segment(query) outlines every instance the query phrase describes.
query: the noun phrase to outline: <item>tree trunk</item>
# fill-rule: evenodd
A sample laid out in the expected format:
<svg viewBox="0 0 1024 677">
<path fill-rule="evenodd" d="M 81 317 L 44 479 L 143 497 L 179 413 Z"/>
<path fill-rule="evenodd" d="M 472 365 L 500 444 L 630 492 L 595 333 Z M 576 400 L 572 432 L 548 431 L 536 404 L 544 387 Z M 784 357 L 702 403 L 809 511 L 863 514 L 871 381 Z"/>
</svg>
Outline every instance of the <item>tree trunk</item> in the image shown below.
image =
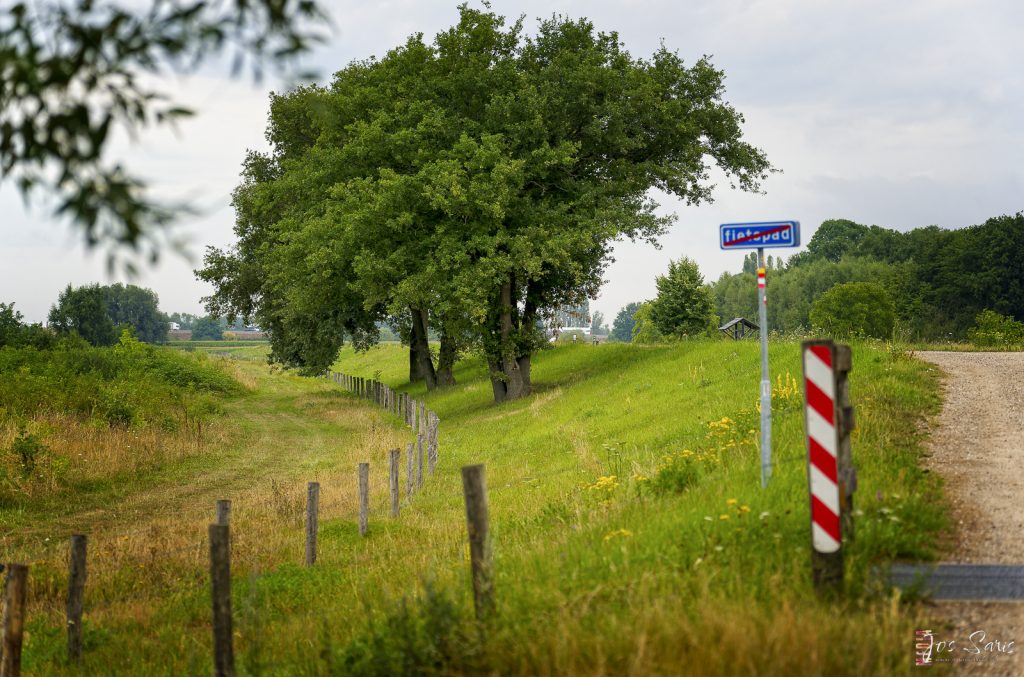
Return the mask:
<svg viewBox="0 0 1024 677">
<path fill-rule="evenodd" d="M 447 332 L 442 329 L 440 339 L 440 348 L 436 375 L 438 387 L 442 387 L 455 385 L 456 381 L 453 372 L 454 364 L 457 358 L 457 350 L 456 341 Z"/>
<path fill-rule="evenodd" d="M 429 351 L 427 314 L 427 310 L 411 308 L 412 318 L 412 328 L 410 344 L 411 358 L 413 354 L 416 365 L 417 380 L 421 378 L 425 379 L 428 390 L 434 389 L 437 385 L 436 374 Z"/>
<path fill-rule="evenodd" d="M 512 338 L 514 328 L 513 315 L 515 308 L 512 297 L 512 283 L 502 284 L 500 301 L 501 307 L 498 319 L 498 325 L 500 338 L 498 354 L 487 356 L 495 402 L 517 399 L 528 396 L 531 392 L 530 354 L 517 355 Z"/>
</svg>

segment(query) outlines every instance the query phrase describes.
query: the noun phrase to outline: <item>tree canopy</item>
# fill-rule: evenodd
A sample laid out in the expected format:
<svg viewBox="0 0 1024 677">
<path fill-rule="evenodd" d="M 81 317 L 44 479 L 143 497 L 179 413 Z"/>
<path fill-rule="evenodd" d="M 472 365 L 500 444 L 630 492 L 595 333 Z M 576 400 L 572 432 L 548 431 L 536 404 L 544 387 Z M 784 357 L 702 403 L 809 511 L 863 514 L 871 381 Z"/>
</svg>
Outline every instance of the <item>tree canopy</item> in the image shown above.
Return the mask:
<svg viewBox="0 0 1024 677">
<path fill-rule="evenodd" d="M 15 3 L 0 16 L 0 180 L 13 180 L 25 198 L 41 190 L 55 199 L 56 215 L 69 217 L 82 230 L 89 247 L 99 243 L 136 247 L 149 239 L 154 257 L 159 227 L 172 221 L 173 211 L 147 197 L 144 182 L 105 156 L 112 130 L 120 128 L 134 138 L 144 127 L 172 122 L 193 112 L 173 102 L 142 75 L 192 70 L 210 58 L 230 50 L 236 73 L 248 60 L 257 79 L 266 67 L 285 68 L 320 38 L 310 25 L 325 18 L 315 0 L 154 0 L 146 8 L 130 9 L 92 0 L 45 0 Z"/>
<path fill-rule="evenodd" d="M 117 343 L 123 329 L 130 327 L 133 333 L 139 340 L 150 343 L 161 343 L 166 341 L 168 328 L 167 318 L 158 309 L 159 299 L 154 291 L 133 285 L 118 284 L 103 286 L 96 284 L 74 288 L 70 285 L 59 295 L 57 303 L 51 308 L 48 319 L 51 327 L 60 334 L 76 333 L 94 346 L 108 346 Z"/>
<path fill-rule="evenodd" d="M 614 320 L 611 331 L 611 337 L 617 341 L 628 342 L 632 341 L 634 322 L 634 315 L 641 305 L 639 302 L 631 302 L 625 306 L 619 311 Z"/>
<path fill-rule="evenodd" d="M 656 282 L 658 293 L 655 299 L 651 302 L 650 317 L 662 335 L 678 338 L 687 335 L 693 335 L 705 332 L 714 324 L 715 316 L 714 296 L 709 287 L 705 284 L 696 262 L 691 259 L 684 257 L 676 261 L 670 261 L 668 273 L 657 277 Z"/>
<path fill-rule="evenodd" d="M 713 163 L 741 189 L 755 191 L 771 168 L 763 153 L 741 139 L 742 116 L 724 100 L 723 74 L 704 58 L 687 67 L 678 55 L 662 47 L 646 60 L 631 56 L 614 33 L 597 32 L 589 21 L 558 17 L 541 22 L 535 35 L 489 11 L 463 7 L 457 24 L 427 43 L 417 34 L 379 60 L 357 62 L 338 72 L 329 87 L 306 87 L 273 99 L 267 136 L 274 151 L 249 156 L 236 197 L 238 244 L 229 251 L 210 250 L 199 275 L 216 286 L 209 311 L 252 315 L 273 332 L 273 358 L 314 372 L 329 365 L 346 336 L 362 346 L 376 339 L 375 322 L 386 316 L 406 317 L 417 370 L 433 386 L 438 380 L 425 343 L 428 323 L 437 328 L 441 341 L 439 364 L 469 346 L 484 352 L 497 401 L 530 393 L 530 356 L 546 341 L 537 327 L 559 307 L 577 305 L 596 293 L 616 238 L 655 240 L 673 221 L 657 214 L 650 191 L 655 188 L 697 205 L 711 197 L 710 169 Z"/>
<path fill-rule="evenodd" d="M 57 303 L 51 307 L 48 317 L 49 326 L 60 334 L 75 333 L 93 346 L 111 346 L 118 341 L 118 332 L 107 311 L 105 290 L 97 284 L 75 288 L 69 285 L 60 293 Z"/>
<path fill-rule="evenodd" d="M 191 339 L 196 341 L 203 340 L 211 340 L 218 341 L 223 339 L 223 328 L 219 319 L 211 316 L 205 316 L 196 319 L 192 325 L 192 332 Z"/>
<path fill-rule="evenodd" d="M 772 330 L 792 331 L 811 328 L 811 304 L 835 285 L 853 282 L 870 282 L 882 285 L 892 300 L 900 327 L 914 336 L 925 339 L 965 337 L 979 313 L 987 309 L 1024 321 L 1024 258 L 1018 254 L 1024 247 L 1024 214 L 989 219 L 983 224 L 951 230 L 932 226 L 903 232 L 878 226 L 869 226 L 842 219 L 824 221 L 808 244 L 808 250 L 790 258 L 786 265 L 768 270 L 768 320 Z M 755 317 L 757 310 L 754 277 L 750 271 L 737 274 L 723 274 L 713 286 L 720 315 L 725 320 L 736 316 Z M 749 258 L 744 261 L 744 271 L 748 271 Z"/>
<path fill-rule="evenodd" d="M 852 282 L 835 285 L 814 302 L 810 312 L 810 321 L 815 329 L 836 337 L 866 336 L 876 338 L 887 338 L 891 336 L 896 320 L 894 304 L 886 290 L 880 284 L 869 282 Z"/>
</svg>

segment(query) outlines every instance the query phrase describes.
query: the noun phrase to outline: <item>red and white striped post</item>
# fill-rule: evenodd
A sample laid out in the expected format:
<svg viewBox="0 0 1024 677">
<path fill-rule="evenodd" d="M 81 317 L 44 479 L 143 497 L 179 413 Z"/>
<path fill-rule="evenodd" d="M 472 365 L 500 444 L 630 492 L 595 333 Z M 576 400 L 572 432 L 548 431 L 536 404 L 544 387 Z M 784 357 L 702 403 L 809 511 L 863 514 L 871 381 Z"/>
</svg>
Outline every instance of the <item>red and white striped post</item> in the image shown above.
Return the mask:
<svg viewBox="0 0 1024 677">
<path fill-rule="evenodd" d="M 811 509 L 812 555 L 812 568 L 814 584 L 819 591 L 829 588 L 836 589 L 842 585 L 843 571 L 839 470 L 839 426 L 838 383 L 836 365 L 836 347 L 832 341 L 807 341 L 802 344 L 805 396 L 805 419 L 808 455 L 808 473 Z"/>
</svg>

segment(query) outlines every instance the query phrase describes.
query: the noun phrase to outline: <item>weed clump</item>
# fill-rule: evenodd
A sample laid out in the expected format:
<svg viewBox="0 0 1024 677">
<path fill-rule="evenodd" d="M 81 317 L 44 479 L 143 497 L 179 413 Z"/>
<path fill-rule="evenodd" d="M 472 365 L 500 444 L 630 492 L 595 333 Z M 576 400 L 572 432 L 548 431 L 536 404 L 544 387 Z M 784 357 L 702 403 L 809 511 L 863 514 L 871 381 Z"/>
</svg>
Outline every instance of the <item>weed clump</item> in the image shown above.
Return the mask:
<svg viewBox="0 0 1024 677">
<path fill-rule="evenodd" d="M 330 657 L 332 666 L 342 668 L 341 674 L 389 677 L 393 675 L 441 675 L 482 673 L 484 669 L 478 630 L 468 608 L 452 596 L 428 583 L 420 600 L 411 603 L 405 599 L 389 611 L 382 620 L 371 620 L 363 631 L 339 651 L 340 655 Z"/>
</svg>

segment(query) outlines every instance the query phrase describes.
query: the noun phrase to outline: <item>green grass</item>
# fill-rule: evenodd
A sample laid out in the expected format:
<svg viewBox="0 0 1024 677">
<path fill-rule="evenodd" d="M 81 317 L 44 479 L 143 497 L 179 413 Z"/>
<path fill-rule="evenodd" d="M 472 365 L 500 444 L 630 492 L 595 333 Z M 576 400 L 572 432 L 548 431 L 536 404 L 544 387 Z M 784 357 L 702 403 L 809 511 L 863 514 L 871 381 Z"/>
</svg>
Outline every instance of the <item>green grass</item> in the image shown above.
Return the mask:
<svg viewBox="0 0 1024 677">
<path fill-rule="evenodd" d="M 898 558 L 933 558 L 946 518 L 938 480 L 917 468 L 924 421 L 938 406 L 936 372 L 922 363 L 870 344 L 855 344 L 851 391 L 858 418 L 852 444 L 859 475 L 855 541 L 847 547 L 848 593 L 839 601 L 819 601 L 810 585 L 807 481 L 804 457 L 798 344 L 773 343 L 775 472 L 768 490 L 760 489 L 757 438 L 758 346 L 751 342 L 708 341 L 644 348 L 621 344 L 567 346 L 544 352 L 535 359 L 532 397 L 494 406 L 484 364 L 473 357 L 458 364 L 455 388 L 428 393 L 407 384 L 408 354 L 398 346 L 382 346 L 360 355 L 344 350 L 335 369 L 389 383 L 425 400 L 441 419 L 439 470 L 394 520 L 386 517 L 386 452 L 411 438 L 393 417 L 339 392 L 332 384 L 271 373 L 257 363 L 240 362 L 235 367 L 254 381 L 254 392 L 226 405 L 223 426 L 198 454 L 166 465 L 163 478 L 150 476 L 119 500 L 140 515 L 178 513 L 159 522 L 139 517 L 145 528 L 170 531 L 168 546 L 194 548 L 167 565 L 138 566 L 140 557 L 104 560 L 87 606 L 91 614 L 84 674 L 178 674 L 209 670 L 208 607 L 201 536 L 215 497 L 234 497 L 237 513 L 233 531 L 238 656 L 243 674 L 366 674 L 491 672 L 526 674 L 887 674 L 908 672 L 911 633 L 923 610 L 895 602 L 870 576 L 871 567 Z M 485 628 L 473 623 L 468 587 L 460 466 L 486 463 L 495 565 L 496 615 Z M 59 548 L 26 539 L 23 552 L 43 560 L 25 663 L 35 673 L 79 673 L 62 665 Z M 301 568 L 301 496 L 305 480 L 321 480 L 325 503 L 319 564 L 312 570 Z M 361 540 L 355 528 L 355 463 L 371 461 L 371 535 Z M 116 544 L 119 528 L 95 517 L 95 496 L 76 496 L 81 520 L 62 517 L 60 529 L 90 524 Z M 685 449 L 702 459 L 687 483 L 669 481 Z M 29 507 L 15 523 L 42 536 L 49 517 Z"/>
</svg>

